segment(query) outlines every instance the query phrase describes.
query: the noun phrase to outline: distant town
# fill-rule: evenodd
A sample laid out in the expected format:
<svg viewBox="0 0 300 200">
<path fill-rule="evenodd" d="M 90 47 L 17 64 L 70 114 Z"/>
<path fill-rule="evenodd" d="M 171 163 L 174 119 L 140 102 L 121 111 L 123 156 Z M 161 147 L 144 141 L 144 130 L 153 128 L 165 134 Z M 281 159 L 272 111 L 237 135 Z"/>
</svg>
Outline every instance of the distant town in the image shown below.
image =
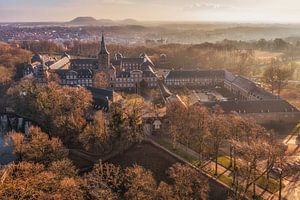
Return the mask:
<svg viewBox="0 0 300 200">
<path fill-rule="evenodd" d="M 206 42 L 217 42 L 225 39 L 230 40 L 240 40 L 245 41 L 258 40 L 262 38 L 268 40 L 276 38 L 282 38 L 286 39 L 290 42 L 294 42 L 297 38 L 296 34 L 300 34 L 300 25 L 288 26 L 284 24 L 261 24 L 216 23 L 208 22 L 204 23 L 188 22 L 190 23 L 178 22 L 147 22 L 130 19 L 115 21 L 107 19 L 103 19 L 97 20 L 91 17 L 78 17 L 67 22 L 52 22 L 4 23 L 0 23 L 0 40 L 5 42 L 31 40 L 50 40 L 58 43 L 62 43 L 68 41 L 79 41 L 86 42 L 97 41 L 102 31 L 107 32 L 107 44 L 111 43 L 133 45 L 161 45 L 167 43 L 196 44 Z"/>
</svg>

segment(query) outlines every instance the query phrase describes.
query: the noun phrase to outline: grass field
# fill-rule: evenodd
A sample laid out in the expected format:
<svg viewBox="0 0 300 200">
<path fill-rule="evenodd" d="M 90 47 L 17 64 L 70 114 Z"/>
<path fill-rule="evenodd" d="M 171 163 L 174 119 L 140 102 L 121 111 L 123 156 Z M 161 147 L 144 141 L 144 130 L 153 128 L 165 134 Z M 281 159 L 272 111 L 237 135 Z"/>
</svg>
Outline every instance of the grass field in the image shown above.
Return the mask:
<svg viewBox="0 0 300 200">
<path fill-rule="evenodd" d="M 270 59 L 279 57 L 283 55 L 283 53 L 278 52 L 262 51 L 257 50 L 253 52 L 255 53 L 254 54 L 255 58 L 263 61 L 269 61 Z"/>
<path fill-rule="evenodd" d="M 270 178 L 268 181 L 266 176 L 262 176 L 257 182 L 257 185 L 264 189 L 265 189 L 270 192 L 275 193 L 278 191 L 279 187 L 279 181 L 274 179 L 275 178 Z M 233 170 L 233 166 L 230 165 L 230 158 L 227 156 L 220 156 L 218 159 L 218 163 L 222 166 L 232 171 Z M 238 163 L 237 164 L 238 166 Z"/>
</svg>

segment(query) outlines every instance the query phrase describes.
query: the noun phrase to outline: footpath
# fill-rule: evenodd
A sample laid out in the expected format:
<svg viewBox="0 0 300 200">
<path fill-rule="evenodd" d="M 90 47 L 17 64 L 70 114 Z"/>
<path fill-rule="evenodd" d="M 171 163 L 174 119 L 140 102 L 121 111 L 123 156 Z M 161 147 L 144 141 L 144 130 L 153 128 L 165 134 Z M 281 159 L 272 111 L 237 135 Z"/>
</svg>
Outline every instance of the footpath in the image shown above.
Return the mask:
<svg viewBox="0 0 300 200">
<path fill-rule="evenodd" d="M 181 152 L 185 152 L 190 158 L 190 159 L 182 158 L 184 157 L 173 152 L 171 148 L 165 147 L 167 146 L 163 143 L 167 143 L 171 144 L 171 141 L 166 139 L 167 138 L 157 138 L 149 136 L 148 139 L 157 146 L 159 146 L 163 148 L 161 149 L 166 149 L 169 153 L 176 154 L 176 156 L 187 162 L 200 170 L 204 173 L 209 175 L 211 177 L 218 180 L 218 182 L 222 182 L 223 186 L 225 184 L 227 188 L 228 188 L 232 190 L 234 189 L 232 187 L 228 185 L 228 181 L 227 179 L 227 184 L 222 181 L 225 176 L 228 180 L 227 176 L 228 178 L 232 180 L 233 176 L 233 172 L 219 164 L 218 165 L 218 176 L 216 177 L 212 176 L 206 169 L 214 169 L 215 167 L 215 162 L 210 160 L 206 162 L 205 163 L 202 168 L 197 167 L 195 164 L 191 163 L 191 159 L 192 157 L 196 162 L 200 156 L 198 153 L 187 147 L 179 143 L 176 144 L 176 149 Z M 270 200 L 277 199 L 278 195 L 270 192 L 256 185 L 256 196 L 266 200 Z M 242 179 L 238 177 L 239 182 L 241 183 Z M 252 191 L 252 187 L 250 187 L 249 191 L 253 192 Z M 160 139 L 164 140 L 163 142 L 158 140 L 162 140 Z"/>
</svg>

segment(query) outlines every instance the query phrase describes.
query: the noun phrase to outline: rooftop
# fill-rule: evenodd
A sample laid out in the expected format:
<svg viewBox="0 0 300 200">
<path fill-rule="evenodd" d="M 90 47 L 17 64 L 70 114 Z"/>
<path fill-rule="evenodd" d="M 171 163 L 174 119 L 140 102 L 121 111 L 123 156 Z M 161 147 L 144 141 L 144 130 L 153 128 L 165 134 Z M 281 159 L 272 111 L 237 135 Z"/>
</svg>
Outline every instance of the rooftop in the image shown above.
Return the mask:
<svg viewBox="0 0 300 200">
<path fill-rule="evenodd" d="M 284 100 L 264 100 L 260 101 L 232 101 L 212 102 L 206 102 L 202 104 L 208 107 L 212 108 L 217 105 L 221 106 L 225 113 L 229 113 L 233 111 L 243 114 L 243 113 L 247 114 L 252 113 L 278 113 L 283 112 L 281 113 L 288 112 L 295 112 L 299 113 L 299 110 Z"/>
</svg>

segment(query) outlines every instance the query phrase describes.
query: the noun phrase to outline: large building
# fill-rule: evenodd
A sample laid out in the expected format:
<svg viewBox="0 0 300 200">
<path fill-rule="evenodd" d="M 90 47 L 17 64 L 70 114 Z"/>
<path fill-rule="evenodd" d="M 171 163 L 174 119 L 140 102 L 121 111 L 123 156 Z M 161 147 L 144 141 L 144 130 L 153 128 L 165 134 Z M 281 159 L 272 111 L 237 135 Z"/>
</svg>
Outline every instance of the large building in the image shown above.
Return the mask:
<svg viewBox="0 0 300 200">
<path fill-rule="evenodd" d="M 133 91 L 137 88 L 142 86 L 149 87 L 157 87 L 157 79 L 153 69 L 154 65 L 150 58 L 146 54 L 142 54 L 138 57 L 134 58 L 130 58 L 124 57 L 120 52 L 111 58 L 111 56 L 106 47 L 106 46 L 103 34 L 97 59 L 72 59 L 69 55 L 65 54 L 58 60 L 46 60 L 45 57 L 38 54 L 34 55 L 30 64 L 26 66 L 23 72 L 24 76 L 33 76 L 40 80 L 45 80 L 50 73 L 55 73 L 59 76 L 62 85 L 78 86 L 91 87 L 99 84 L 99 82 L 107 88 L 117 90 L 124 90 Z"/>
<path fill-rule="evenodd" d="M 164 83 L 169 87 L 181 87 L 206 88 L 222 87 L 232 94 L 236 98 L 224 101 L 199 102 L 195 103 L 211 108 L 218 105 L 227 113 L 235 112 L 245 117 L 250 117 L 255 119 L 260 123 L 266 123 L 274 121 L 287 122 L 298 122 L 300 119 L 300 111 L 283 99 L 267 91 L 259 86 L 249 79 L 243 76 L 234 75 L 226 70 L 171 70 L 165 77 Z"/>
<path fill-rule="evenodd" d="M 173 70 L 168 73 L 165 79 L 165 83 L 167 86 L 174 87 L 184 86 L 193 87 L 210 87 L 223 84 L 224 80 L 224 70 L 202 70 L 198 69 L 200 70 Z"/>
<path fill-rule="evenodd" d="M 24 70 L 24 76 L 33 76 L 41 81 L 46 81 L 49 74 L 54 73 L 59 76 L 62 85 L 77 86 L 83 86 L 90 89 L 94 98 L 96 108 L 107 110 L 109 106 L 109 102 L 113 100 L 114 95 L 113 91 L 138 91 L 138 89 L 143 87 L 154 88 L 159 87 L 165 100 L 172 99 L 181 101 L 178 95 L 174 95 L 170 93 L 167 87 L 192 87 L 209 88 L 222 87 L 232 94 L 236 98 L 226 101 L 216 102 L 209 102 L 204 105 L 211 107 L 219 104 L 227 113 L 234 111 L 245 116 L 252 116 L 263 121 L 265 120 L 270 121 L 292 121 L 296 122 L 300 117 L 300 112 L 294 107 L 287 102 L 265 90 L 246 77 L 233 74 L 226 70 L 171 70 L 164 76 L 162 80 L 158 79 L 156 74 L 153 69 L 154 65 L 150 58 L 145 54 L 141 53 L 138 57 L 132 58 L 128 58 L 119 53 L 112 57 L 108 51 L 104 39 L 103 34 L 97 59 L 73 59 L 67 54 L 62 55 L 59 60 L 55 60 L 48 57 L 37 54 L 32 57 L 31 64 L 27 65 Z M 167 63 L 167 56 L 162 53 L 160 63 Z M 100 83 L 102 90 L 93 89 L 96 85 L 98 88 Z"/>
<path fill-rule="evenodd" d="M 165 78 L 165 84 L 170 87 L 178 87 L 183 86 L 200 88 L 207 87 L 214 87 L 218 86 L 223 87 L 233 94 L 240 100 L 274 100 L 278 99 L 278 97 L 258 86 L 251 80 L 243 76 L 235 75 L 230 72 L 226 70 L 202 70 L 173 70 L 168 73 Z"/>
</svg>

